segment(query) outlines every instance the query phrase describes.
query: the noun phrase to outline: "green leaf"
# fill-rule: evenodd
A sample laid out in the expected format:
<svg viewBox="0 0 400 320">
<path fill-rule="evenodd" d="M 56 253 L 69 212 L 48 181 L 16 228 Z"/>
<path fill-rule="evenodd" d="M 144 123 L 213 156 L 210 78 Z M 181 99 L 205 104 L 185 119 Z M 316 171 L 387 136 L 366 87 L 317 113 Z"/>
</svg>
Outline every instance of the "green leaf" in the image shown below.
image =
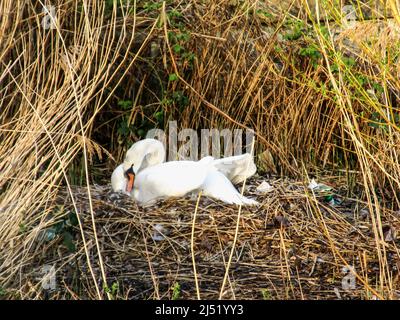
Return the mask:
<svg viewBox="0 0 400 320">
<path fill-rule="evenodd" d="M 160 111 L 155 113 L 154 116 L 156 119 L 158 123 L 162 123 L 164 119 L 164 111 L 162 110 Z"/>
<path fill-rule="evenodd" d="M 379 93 L 383 93 L 384 91 L 383 87 L 379 84 L 377 83 L 373 83 L 372 85 L 375 90 Z"/>
<path fill-rule="evenodd" d="M 313 58 L 318 58 L 322 57 L 322 56 L 318 48 L 315 44 L 311 44 L 310 46 L 304 48 L 300 48 L 299 53 L 302 56 L 307 56 Z"/>
<path fill-rule="evenodd" d="M 146 2 L 143 6 L 143 9 L 147 12 L 149 12 L 157 10 L 161 8 L 162 6 L 162 2 L 154 2 L 148 1 L 150 2 Z"/>
<path fill-rule="evenodd" d="M 172 81 L 170 82 L 175 81 L 178 79 L 178 76 L 174 73 L 173 73 L 169 75 L 169 81 Z"/>
<path fill-rule="evenodd" d="M 270 13 L 260 9 L 258 9 L 257 11 L 256 9 L 256 14 L 257 14 L 266 18 L 270 18 L 274 16 Z"/>
<path fill-rule="evenodd" d="M 274 49 L 277 53 L 281 53 L 283 50 L 281 46 L 277 45 L 276 46 L 275 44 Z"/>
<path fill-rule="evenodd" d="M 331 71 L 334 72 L 338 72 L 339 71 L 339 67 L 338 67 L 337 63 L 335 63 L 331 65 Z"/>
<path fill-rule="evenodd" d="M 361 75 L 356 75 L 355 77 L 357 82 L 358 82 L 360 86 L 362 86 L 367 82 L 367 78 L 365 76 Z"/>
<path fill-rule="evenodd" d="M 173 100 L 172 99 L 164 98 L 161 102 L 161 104 L 167 106 L 172 104 L 173 102 Z"/>
<path fill-rule="evenodd" d="M 303 29 L 303 22 L 301 21 L 295 21 L 293 26 L 292 27 L 284 36 L 285 39 L 290 40 L 296 40 L 300 38 L 303 34 L 302 27 Z"/>
<path fill-rule="evenodd" d="M 343 59 L 342 59 L 345 65 L 349 67 L 351 67 L 355 65 L 356 63 L 355 59 L 350 57 L 343 57 Z"/>
<path fill-rule="evenodd" d="M 182 54 L 182 58 L 183 58 L 189 62 L 192 62 L 195 58 L 195 54 L 192 52 L 185 52 Z"/>
<path fill-rule="evenodd" d="M 132 105 L 132 101 L 130 100 L 122 100 L 118 101 L 118 106 L 120 106 L 122 110 L 126 110 L 130 109 Z"/>
<path fill-rule="evenodd" d="M 175 32 L 171 31 L 169 31 L 168 34 L 168 40 L 171 42 L 176 42 L 177 40 L 177 36 Z"/>
<path fill-rule="evenodd" d="M 176 38 L 178 41 L 181 41 L 185 42 L 189 41 L 190 37 L 190 34 L 187 32 L 183 32 L 178 34 L 177 33 Z"/>
<path fill-rule="evenodd" d="M 111 289 L 111 293 L 114 297 L 119 291 L 119 286 L 118 282 L 114 282 L 112 285 Z"/>
<path fill-rule="evenodd" d="M 189 104 L 189 100 L 187 96 L 185 95 L 184 95 L 183 91 L 179 91 L 181 90 L 173 92 L 172 97 L 175 103 L 180 106 L 183 107 L 187 106 Z"/>
<path fill-rule="evenodd" d="M 326 26 L 322 26 L 320 29 L 320 30 L 322 34 L 325 39 L 329 39 L 329 31 L 327 27 Z"/>
<path fill-rule="evenodd" d="M 271 295 L 270 291 L 267 289 L 261 289 L 261 292 L 264 300 L 270 300 L 272 296 Z"/>
<path fill-rule="evenodd" d="M 19 230 L 21 234 L 26 232 L 27 231 L 27 227 L 24 223 L 20 223 L 19 226 Z"/>
<path fill-rule="evenodd" d="M 172 17 L 176 17 L 177 18 L 182 17 L 182 13 L 176 10 L 177 9 L 172 9 L 168 14 L 168 16 Z"/>
<path fill-rule="evenodd" d="M 180 283 L 176 282 L 173 287 L 172 300 L 175 300 L 179 299 L 181 291 Z"/>
<path fill-rule="evenodd" d="M 121 121 L 119 124 L 119 126 L 117 130 L 117 134 L 118 133 L 123 136 L 127 136 L 130 132 L 130 129 L 126 121 Z"/>
<path fill-rule="evenodd" d="M 184 48 L 180 45 L 179 44 L 175 44 L 174 46 L 173 44 L 173 48 L 174 52 L 178 54 L 182 52 Z"/>
</svg>

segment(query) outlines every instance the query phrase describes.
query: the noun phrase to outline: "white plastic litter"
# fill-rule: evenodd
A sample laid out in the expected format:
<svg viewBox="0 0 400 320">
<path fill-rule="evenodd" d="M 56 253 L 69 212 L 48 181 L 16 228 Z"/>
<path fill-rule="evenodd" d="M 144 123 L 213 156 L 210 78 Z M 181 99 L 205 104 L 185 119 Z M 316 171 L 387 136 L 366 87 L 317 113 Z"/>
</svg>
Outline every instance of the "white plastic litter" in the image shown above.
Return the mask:
<svg viewBox="0 0 400 320">
<path fill-rule="evenodd" d="M 314 180 L 316 179 L 312 179 L 309 185 L 308 186 L 309 189 L 312 190 L 313 190 L 318 187 L 318 183 Z"/>
<path fill-rule="evenodd" d="M 310 184 L 308 186 L 309 189 L 314 191 L 317 192 L 324 192 L 332 190 L 332 187 L 328 186 L 324 184 L 317 183 L 314 178 L 310 182 Z"/>
<path fill-rule="evenodd" d="M 270 192 L 274 189 L 273 186 L 271 186 L 268 182 L 264 181 L 256 188 L 256 190 L 257 192 L 265 194 L 265 193 L 269 193 Z"/>
</svg>

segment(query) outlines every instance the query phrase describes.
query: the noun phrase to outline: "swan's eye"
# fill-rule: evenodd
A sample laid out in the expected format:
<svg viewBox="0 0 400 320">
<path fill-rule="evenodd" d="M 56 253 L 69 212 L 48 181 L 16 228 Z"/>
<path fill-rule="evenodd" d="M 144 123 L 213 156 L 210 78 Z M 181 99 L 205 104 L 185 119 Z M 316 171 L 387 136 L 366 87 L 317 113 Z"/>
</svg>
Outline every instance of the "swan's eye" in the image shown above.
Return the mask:
<svg viewBox="0 0 400 320">
<path fill-rule="evenodd" d="M 135 175 L 135 173 L 133 169 L 133 164 L 129 169 L 124 172 L 125 177 L 127 177 L 128 179 L 129 175 Z"/>
</svg>

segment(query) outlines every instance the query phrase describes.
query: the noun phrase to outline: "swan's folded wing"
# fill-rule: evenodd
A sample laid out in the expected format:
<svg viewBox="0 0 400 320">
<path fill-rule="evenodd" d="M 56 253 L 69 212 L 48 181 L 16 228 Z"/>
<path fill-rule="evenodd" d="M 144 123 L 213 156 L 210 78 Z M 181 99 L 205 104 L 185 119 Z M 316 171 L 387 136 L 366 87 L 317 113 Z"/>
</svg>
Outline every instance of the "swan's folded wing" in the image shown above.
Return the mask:
<svg viewBox="0 0 400 320">
<path fill-rule="evenodd" d="M 209 170 L 213 168 L 212 159 L 207 159 L 201 163 L 186 161 L 167 162 L 144 170 L 143 173 L 140 173 L 136 184 L 140 186 L 140 192 L 145 192 L 156 196 L 171 197 L 182 196 L 199 188 L 204 182 Z"/>
<path fill-rule="evenodd" d="M 256 173 L 256 166 L 254 162 L 253 158 L 250 153 L 246 153 L 246 154 L 218 159 L 214 160 L 214 166 L 230 180 L 234 184 L 241 182 L 250 177 Z"/>
<path fill-rule="evenodd" d="M 240 194 L 225 175 L 219 171 L 214 171 L 209 173 L 202 187 L 203 195 L 211 197 L 229 204 L 246 205 L 255 205 L 259 202 L 247 198 Z"/>
</svg>

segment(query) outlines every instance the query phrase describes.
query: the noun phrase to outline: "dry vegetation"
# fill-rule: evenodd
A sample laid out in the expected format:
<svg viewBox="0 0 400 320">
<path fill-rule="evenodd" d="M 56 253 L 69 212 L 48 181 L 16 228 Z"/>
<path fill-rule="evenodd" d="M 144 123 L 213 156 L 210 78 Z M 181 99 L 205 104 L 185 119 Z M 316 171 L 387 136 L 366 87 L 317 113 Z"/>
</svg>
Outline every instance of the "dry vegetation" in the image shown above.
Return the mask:
<svg viewBox="0 0 400 320">
<path fill-rule="evenodd" d="M 315 2 L 302 0 L 280 7 L 276 1 L 111 1 L 58 0 L 52 2 L 56 9 L 56 21 L 49 21 L 55 28 L 43 28 L 43 1 L 2 0 L 0 7 L 0 296 L 6 298 L 54 299 L 115 298 L 209 298 L 324 299 L 329 298 L 398 299 L 400 259 L 396 234 L 400 224 L 399 97 L 399 16 L 395 1 L 388 1 L 373 9 L 361 1 L 353 1 L 358 21 L 355 25 L 342 22 L 340 1 L 322 1 L 316 10 Z M 144 136 L 148 129 L 167 126 L 169 120 L 177 120 L 180 128 L 253 128 L 256 134 L 255 150 L 260 175 L 251 180 L 246 192 L 250 193 L 266 177 L 276 188 L 271 194 L 254 196 L 263 204 L 259 209 L 243 209 L 239 215 L 236 207 L 222 206 L 207 199 L 184 199 L 143 210 L 129 200 L 110 193 L 107 184 L 113 167 L 120 161 L 129 145 Z M 312 193 L 306 188 L 311 176 L 332 185 L 340 205 L 333 206 L 326 202 L 326 196 Z M 43 265 L 54 265 L 57 270 L 57 289 L 45 290 L 39 279 Z M 347 292 L 342 289 L 343 269 L 353 265 L 357 288 Z M 165 226 L 165 240 L 153 241 L 152 236 L 157 223 Z"/>
</svg>

